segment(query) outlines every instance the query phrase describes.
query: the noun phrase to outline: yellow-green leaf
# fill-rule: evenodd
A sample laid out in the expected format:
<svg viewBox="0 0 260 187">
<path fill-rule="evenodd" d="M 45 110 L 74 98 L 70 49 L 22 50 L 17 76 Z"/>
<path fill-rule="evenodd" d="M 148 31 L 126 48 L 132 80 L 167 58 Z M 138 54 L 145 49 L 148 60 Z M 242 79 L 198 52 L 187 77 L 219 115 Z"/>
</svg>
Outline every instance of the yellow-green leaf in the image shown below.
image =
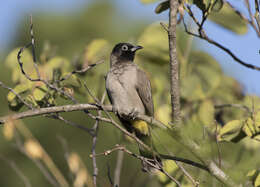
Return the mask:
<svg viewBox="0 0 260 187">
<path fill-rule="evenodd" d="M 163 105 L 159 107 L 157 111 L 156 109 L 156 114 L 155 114 L 157 119 L 161 121 L 162 122 L 167 125 L 170 121 L 171 120 L 170 118 L 171 110 L 169 106 L 170 105 Z"/>
<path fill-rule="evenodd" d="M 19 48 L 16 48 L 8 55 L 5 62 L 6 66 L 12 70 L 12 81 L 16 83 L 24 83 L 28 82 L 28 81 L 24 75 L 22 74 L 21 69 L 18 62 L 17 57 L 17 53 L 18 55 Z M 33 63 L 32 55 L 28 49 L 25 49 L 22 54 L 20 60 L 21 60 L 23 64 L 23 68 L 27 75 L 28 75 L 32 78 L 36 78 L 36 72 Z"/>
<path fill-rule="evenodd" d="M 42 78 L 46 80 L 52 80 L 53 78 L 53 70 L 60 70 L 61 74 L 64 74 L 70 71 L 71 71 L 71 65 L 69 61 L 66 58 L 60 57 L 57 56 L 49 60 L 44 66 L 40 68 L 40 71 L 42 75 Z"/>
<path fill-rule="evenodd" d="M 163 162 L 163 167 L 165 171 L 171 174 L 177 170 L 178 170 L 178 167 L 175 162 L 174 162 L 170 160 L 166 160 L 164 161 Z M 161 172 L 160 171 L 157 175 L 158 177 L 160 182 L 166 182 L 168 179 L 168 177 L 164 174 Z"/>
<path fill-rule="evenodd" d="M 196 70 L 198 73 L 197 75 L 200 77 L 202 84 L 202 88 L 204 92 L 207 96 L 211 94 L 219 85 L 221 80 L 221 77 L 219 73 L 215 69 L 204 66 L 198 66 L 197 65 Z"/>
<path fill-rule="evenodd" d="M 218 138 L 221 141 L 231 141 L 238 137 L 240 137 L 238 136 L 242 134 L 240 133 L 243 126 L 243 121 L 239 120 L 234 120 L 232 121 L 231 121 L 226 124 L 221 128 L 219 133 Z M 241 136 L 242 139 L 245 136 Z"/>
<path fill-rule="evenodd" d="M 260 174 L 259 172 L 254 182 L 254 187 L 260 187 Z"/>
<path fill-rule="evenodd" d="M 251 117 L 249 118 L 245 121 L 244 127 L 243 125 L 243 130 L 246 134 L 247 136 L 251 137 L 258 133 L 259 133 L 260 129 L 258 125 L 257 127 L 257 121 L 254 119 L 253 121 Z"/>
<path fill-rule="evenodd" d="M 162 64 L 168 63 L 169 62 L 168 45 L 168 39 L 167 35 L 162 27 L 159 23 L 154 23 L 147 27 L 139 39 L 138 44 L 142 46 L 144 46 L 144 48 L 141 53 L 138 53 L 137 57 L 140 57 L 145 60 L 149 61 L 149 63 Z"/>
<path fill-rule="evenodd" d="M 212 12 L 209 17 L 209 19 L 213 21 L 219 25 L 237 34 L 244 34 L 246 33 L 248 29 L 247 24 L 240 16 L 236 14 L 232 8 L 226 3 L 225 2 L 222 8 L 219 12 Z"/>
<path fill-rule="evenodd" d="M 8 68 L 12 69 L 19 68 L 19 65 L 17 60 L 17 56 L 18 52 L 20 49 L 21 48 L 17 48 L 13 50 L 11 51 L 13 52 L 10 52 L 6 59 L 5 63 Z M 28 68 L 32 67 L 33 65 L 32 60 L 32 56 L 29 50 L 27 49 L 25 49 L 22 54 L 21 56 L 21 60 L 24 64 L 25 69 L 26 68 Z M 28 66 L 29 64 L 29 67 Z"/>
<path fill-rule="evenodd" d="M 205 95 L 202 89 L 201 82 L 198 76 L 194 75 L 189 75 L 191 76 L 184 77 L 183 81 L 182 79 L 181 91 L 182 97 L 189 101 L 199 100 L 205 98 Z"/>
<path fill-rule="evenodd" d="M 193 0 L 193 3 L 204 12 L 208 10 L 210 12 L 211 10 L 216 12 L 220 10 L 222 8 L 223 4 L 223 0 Z"/>
<path fill-rule="evenodd" d="M 252 170 L 247 173 L 247 177 L 248 177 L 251 182 L 252 180 L 252 182 L 254 185 L 254 187 L 260 187 L 260 172 L 258 170 L 254 169 L 255 170 Z"/>
<path fill-rule="evenodd" d="M 44 88 L 40 87 L 41 88 L 35 88 L 33 92 L 33 96 L 36 101 L 42 101 L 46 95 L 46 90 Z"/>
<path fill-rule="evenodd" d="M 102 39 L 96 39 L 94 40 L 86 47 L 85 58 L 88 62 L 91 62 L 99 60 L 104 56 L 107 51 L 108 46 L 108 42 L 106 40 Z"/>
<path fill-rule="evenodd" d="M 167 1 L 164 1 L 158 4 L 155 10 L 155 13 L 159 14 L 164 11 L 168 9 L 169 9 L 169 0 L 165 0 Z"/>
<path fill-rule="evenodd" d="M 203 125 L 207 126 L 208 127 L 212 127 L 213 124 L 214 126 L 214 115 L 215 111 L 214 106 L 211 100 L 204 100 L 200 106 L 199 109 L 199 118 Z"/>
<path fill-rule="evenodd" d="M 18 94 L 21 94 L 27 91 L 31 88 L 31 85 L 29 84 L 21 84 L 17 85 L 13 90 Z M 10 102 L 16 98 L 16 95 L 14 93 L 10 92 L 9 92 L 7 96 L 8 103 L 9 102 Z"/>
</svg>

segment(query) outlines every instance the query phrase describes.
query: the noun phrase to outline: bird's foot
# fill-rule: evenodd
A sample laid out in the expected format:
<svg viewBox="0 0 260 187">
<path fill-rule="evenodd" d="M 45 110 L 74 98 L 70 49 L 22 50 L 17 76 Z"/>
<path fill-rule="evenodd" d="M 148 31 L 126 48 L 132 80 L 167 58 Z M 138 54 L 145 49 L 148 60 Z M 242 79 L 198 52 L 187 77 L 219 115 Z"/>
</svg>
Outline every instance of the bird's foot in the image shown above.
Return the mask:
<svg viewBox="0 0 260 187">
<path fill-rule="evenodd" d="M 119 113 L 119 111 L 118 107 L 112 106 L 112 112 L 117 115 L 121 115 Z"/>
<path fill-rule="evenodd" d="M 133 108 L 128 115 L 129 118 L 133 120 L 135 120 L 139 113 L 137 109 L 135 108 Z"/>
</svg>

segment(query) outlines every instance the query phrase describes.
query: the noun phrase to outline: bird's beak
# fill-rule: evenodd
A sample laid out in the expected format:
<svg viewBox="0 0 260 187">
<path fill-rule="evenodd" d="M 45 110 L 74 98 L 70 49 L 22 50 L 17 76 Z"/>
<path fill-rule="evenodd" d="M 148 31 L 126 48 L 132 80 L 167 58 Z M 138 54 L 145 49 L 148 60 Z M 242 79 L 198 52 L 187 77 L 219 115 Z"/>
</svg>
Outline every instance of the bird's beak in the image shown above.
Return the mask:
<svg viewBox="0 0 260 187">
<path fill-rule="evenodd" d="M 131 51 L 134 52 L 138 50 L 144 48 L 141 46 L 133 46 L 135 47 L 131 48 Z"/>
</svg>

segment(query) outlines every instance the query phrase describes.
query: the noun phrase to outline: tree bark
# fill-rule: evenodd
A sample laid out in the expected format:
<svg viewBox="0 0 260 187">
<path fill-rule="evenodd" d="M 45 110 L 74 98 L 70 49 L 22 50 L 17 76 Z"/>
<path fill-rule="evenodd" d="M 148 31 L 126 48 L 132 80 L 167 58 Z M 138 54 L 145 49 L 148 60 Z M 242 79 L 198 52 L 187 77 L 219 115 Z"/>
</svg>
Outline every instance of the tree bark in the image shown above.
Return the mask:
<svg viewBox="0 0 260 187">
<path fill-rule="evenodd" d="M 176 36 L 177 16 L 178 7 L 179 5 L 178 0 L 170 0 L 169 24 L 168 31 L 169 46 L 170 66 L 170 80 L 171 88 L 170 92 L 171 96 L 172 118 L 172 122 L 176 125 L 180 124 L 181 119 L 180 106 L 180 98 L 179 77 L 179 64 L 177 58 L 177 45 Z"/>
</svg>

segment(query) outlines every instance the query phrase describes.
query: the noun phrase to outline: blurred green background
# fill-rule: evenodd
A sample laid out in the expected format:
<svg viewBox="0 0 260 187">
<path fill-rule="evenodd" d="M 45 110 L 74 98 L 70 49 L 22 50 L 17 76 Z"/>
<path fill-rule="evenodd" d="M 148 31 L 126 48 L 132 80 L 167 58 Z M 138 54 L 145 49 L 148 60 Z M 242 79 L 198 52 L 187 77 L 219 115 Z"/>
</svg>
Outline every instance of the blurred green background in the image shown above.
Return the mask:
<svg viewBox="0 0 260 187">
<path fill-rule="evenodd" d="M 122 41 L 129 41 L 136 42 L 137 37 L 141 34 L 146 26 L 152 22 L 152 20 L 135 16 L 132 18 L 124 14 L 124 12 L 115 6 L 116 2 L 108 1 L 90 1 L 71 11 L 49 11 L 47 10 L 33 11 L 33 19 L 36 42 L 36 51 L 38 60 L 44 47 L 51 46 L 53 55 L 62 56 L 69 59 L 71 63 L 84 53 L 86 47 L 94 38 L 101 38 L 107 40 L 110 44 L 109 50 L 106 52 L 110 53 L 111 47 L 115 44 Z M 80 155 L 89 171 L 92 176 L 92 161 L 89 155 L 91 154 L 92 138 L 82 130 L 68 126 L 61 122 L 42 117 L 24 120 L 24 124 L 28 127 L 53 159 L 64 175 L 69 178 L 69 169 L 64 156 L 65 153 L 57 136 L 63 137 L 67 142 L 70 150 L 76 152 Z M 33 162 L 18 151 L 13 145 L 14 142 L 10 142 L 5 139 L 1 133 L 0 139 L 1 155 L 14 161 L 17 165 L 31 181 L 32 186 L 51 186 Z M 4 63 L 7 55 L 12 49 L 22 46 L 30 41 L 29 28 L 29 14 L 23 14 L 11 43 L 2 53 L 0 67 L 0 80 L 10 86 L 15 86 L 11 79 L 11 72 Z M 150 176 L 140 171 L 141 165 L 137 160 L 125 155 L 121 178 L 121 186 L 132 186 L 152 183 Z M 112 126 L 108 124 L 101 124 L 98 139 L 96 152 L 99 153 L 111 148 L 122 140 L 121 134 Z M 97 158 L 97 162 L 99 170 L 98 181 L 99 186 L 110 186 L 107 174 L 109 164 L 112 177 L 116 161 L 117 152 L 111 155 L 106 157 L 102 156 Z M 1 167 L 0 172 L 1 175 L 0 186 L 23 186 L 23 182 L 10 167 L 7 162 L 0 160 Z M 88 119 L 86 114 L 82 112 L 66 114 L 67 118 L 72 120 L 77 123 L 90 127 L 94 125 L 95 121 Z M 8 91 L 1 88 L 0 95 L 0 117 L 10 113 L 6 96 Z M 103 75 L 108 69 L 108 58 L 105 58 L 106 62 L 101 65 Z M 89 81 L 89 88 L 97 87 L 100 83 Z M 81 102 L 86 102 L 86 98 L 80 97 Z M 91 76 L 95 76 L 95 70 L 92 69 Z M 133 150 L 137 151 L 137 146 L 132 146 Z M 105 90 L 103 86 L 102 93 Z M 104 82 L 104 79 L 99 81 Z"/>
<path fill-rule="evenodd" d="M 72 11 L 64 10 L 55 11 L 47 6 L 40 10 L 30 10 L 33 14 L 34 31 L 36 40 L 36 47 L 37 61 L 44 66 L 54 57 L 62 57 L 69 64 L 70 70 L 105 59 L 105 63 L 78 77 L 85 81 L 99 99 L 104 91 L 104 77 L 109 67 L 109 54 L 115 44 L 123 41 L 143 45 L 144 49 L 137 54 L 136 61 L 148 73 L 152 83 L 154 98 L 156 117 L 166 123 L 170 121 L 168 66 L 168 49 L 167 36 L 157 20 L 167 21 L 167 12 L 157 16 L 153 11 L 156 4 L 148 5 L 141 4 L 138 0 L 135 6 L 127 8 L 117 1 L 98 0 L 100 1 L 88 1 Z M 229 110 L 215 110 L 213 104 L 236 103 L 244 104 L 251 108 L 254 102 L 257 108 L 259 101 L 258 97 L 247 96 L 242 86 L 234 79 L 224 74 L 219 64 L 223 65 L 222 56 L 218 55 L 217 60 L 211 56 L 209 52 L 203 49 L 203 45 L 184 33 L 180 26 L 178 32 L 178 56 L 181 66 L 181 76 L 182 110 L 187 133 L 196 140 L 204 139 L 203 126 L 210 124 L 209 128 L 215 131 L 214 119 L 222 126 L 232 120 L 244 120 L 248 118 L 247 114 L 237 109 Z M 48 153 L 67 180 L 72 184 L 74 179 L 66 160 L 64 150 L 58 137 L 62 137 L 66 140 L 69 150 L 78 154 L 82 159 L 90 177 L 92 176 L 92 159 L 88 156 L 91 154 L 92 138 L 84 131 L 67 125 L 59 121 L 42 117 L 23 120 L 25 124 Z M 250 139 L 245 137 L 240 144 L 225 142 L 221 143 L 221 148 L 224 165 L 228 168 L 228 173 L 238 181 L 243 181 L 248 171 L 260 165 L 259 154 L 259 145 L 254 141 L 249 143 Z M 23 46 L 30 41 L 29 28 L 29 15 L 24 13 L 20 20 L 15 33 L 11 42 L 1 53 L 0 72 L 0 80 L 12 87 L 22 82 L 14 82 L 14 70 L 9 65 L 17 63 L 14 55 L 9 55 L 15 48 Z M 8 141 L 1 133 L 0 140 L 1 151 L 0 155 L 13 161 L 29 179 L 33 186 L 51 186 L 43 175 L 33 162 L 18 151 L 14 144 L 15 140 Z M 152 176 L 140 170 L 141 166 L 140 162 L 132 157 L 125 155 L 121 175 L 120 186 L 138 186 L 142 187 L 171 186 L 175 185 L 162 177 L 158 180 L 157 176 Z M 126 144 L 131 151 L 138 153 L 138 148 L 136 144 L 125 140 L 121 133 L 110 124 L 101 123 L 98 138 L 96 152 L 99 153 L 111 148 L 117 143 Z M 167 153 L 172 153 L 195 160 L 192 156 L 171 138 L 159 129 L 154 129 L 153 135 L 160 152 Z M 111 186 L 108 177 L 108 166 L 113 179 L 117 156 L 117 152 L 110 155 L 97 157 L 98 172 L 98 186 Z M 0 160 L 0 186 L 23 186 L 23 182 L 11 168 L 5 160 Z M 187 167 L 196 179 L 200 181 L 201 186 L 220 186 L 220 183 L 213 179 L 205 172 L 200 172 L 196 169 Z M 63 116 L 77 123 L 91 128 L 95 122 L 89 119 L 85 113 L 80 112 L 62 114 Z M 0 88 L 0 117 L 12 113 L 8 106 L 7 95 L 9 91 Z M 81 103 L 94 102 L 83 88 L 75 90 L 75 96 Z M 217 151 L 215 141 L 204 144 L 210 151 L 210 157 L 217 160 Z M 171 173 L 183 182 L 183 186 L 192 186 L 175 167 Z M 148 14 L 142 16 L 136 6 L 148 6 L 144 9 Z M 58 105 L 69 103 L 68 101 L 61 98 L 56 101 Z M 232 134 L 228 141 L 237 138 L 238 134 Z M 27 110 L 24 106 L 21 111 Z M 108 104 L 107 98 L 104 103 Z M 231 71 L 229 68 L 224 71 Z M 32 70 L 28 68 L 28 73 Z"/>
</svg>

